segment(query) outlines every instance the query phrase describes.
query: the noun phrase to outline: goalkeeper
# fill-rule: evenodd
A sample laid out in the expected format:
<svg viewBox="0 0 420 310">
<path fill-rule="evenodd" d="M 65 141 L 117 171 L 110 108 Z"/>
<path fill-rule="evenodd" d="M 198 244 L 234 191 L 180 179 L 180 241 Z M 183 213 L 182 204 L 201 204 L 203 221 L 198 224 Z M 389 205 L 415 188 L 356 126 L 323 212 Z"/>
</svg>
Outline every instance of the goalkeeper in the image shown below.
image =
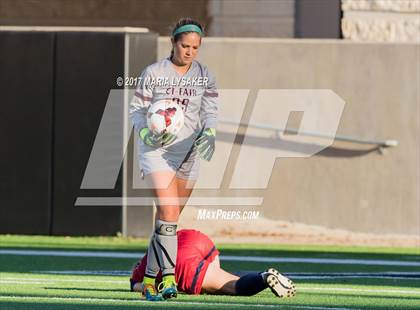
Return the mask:
<svg viewBox="0 0 420 310">
<path fill-rule="evenodd" d="M 269 287 L 277 297 L 289 297 L 294 296 L 296 291 L 293 283 L 273 268 L 269 268 L 264 272 L 255 272 L 246 274 L 240 277 L 227 272 L 220 267 L 219 256 L 219 252 L 212 241 L 204 234 L 195 230 L 181 230 L 177 232 L 178 242 L 178 254 L 175 275 L 179 290 L 188 294 L 198 294 L 202 293 L 224 295 L 252 296 Z M 130 280 L 131 291 L 140 292 L 144 291 L 142 282 L 144 277 L 147 258 L 147 254 L 137 264 L 132 272 Z M 157 283 L 162 283 L 162 276 L 160 271 L 157 278 Z M 158 287 L 163 284 L 158 284 Z"/>
<path fill-rule="evenodd" d="M 182 210 L 191 194 L 194 185 L 198 177 L 199 165 L 199 158 L 209 161 L 214 153 L 218 105 L 218 93 L 216 87 L 215 79 L 206 66 L 195 60 L 203 38 L 203 27 L 197 22 L 188 18 L 183 18 L 176 24 L 171 34 L 172 51 L 170 56 L 149 66 L 144 70 L 129 109 L 130 116 L 139 139 L 138 147 L 139 165 L 147 181 L 154 190 L 157 206 L 155 229 L 150 241 L 142 288 L 147 300 L 152 301 L 177 297 L 177 283 L 174 275 L 177 261 L 177 239 L 176 232 L 178 219 Z M 167 132 L 156 136 L 148 129 L 146 116 L 149 107 L 154 102 L 163 99 L 168 99 L 178 104 L 183 109 L 185 122 L 177 137 Z M 155 287 L 157 273 L 162 270 L 162 295 L 157 294 Z M 151 82 L 158 81 L 169 81 L 169 85 Z M 188 81 L 202 81 L 196 85 L 189 84 Z M 188 82 L 183 86 L 183 80 Z"/>
</svg>

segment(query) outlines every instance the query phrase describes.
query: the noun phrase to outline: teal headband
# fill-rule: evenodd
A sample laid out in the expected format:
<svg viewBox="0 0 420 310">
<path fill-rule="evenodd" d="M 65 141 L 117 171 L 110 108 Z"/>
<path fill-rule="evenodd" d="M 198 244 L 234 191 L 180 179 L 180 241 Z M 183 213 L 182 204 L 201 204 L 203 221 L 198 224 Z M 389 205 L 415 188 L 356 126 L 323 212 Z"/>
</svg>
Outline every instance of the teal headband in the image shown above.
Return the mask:
<svg viewBox="0 0 420 310">
<path fill-rule="evenodd" d="M 175 30 L 172 35 L 174 37 L 178 34 L 186 32 L 196 32 L 201 36 L 202 36 L 202 32 L 200 28 L 196 25 L 192 24 L 188 24 L 180 27 Z"/>
</svg>

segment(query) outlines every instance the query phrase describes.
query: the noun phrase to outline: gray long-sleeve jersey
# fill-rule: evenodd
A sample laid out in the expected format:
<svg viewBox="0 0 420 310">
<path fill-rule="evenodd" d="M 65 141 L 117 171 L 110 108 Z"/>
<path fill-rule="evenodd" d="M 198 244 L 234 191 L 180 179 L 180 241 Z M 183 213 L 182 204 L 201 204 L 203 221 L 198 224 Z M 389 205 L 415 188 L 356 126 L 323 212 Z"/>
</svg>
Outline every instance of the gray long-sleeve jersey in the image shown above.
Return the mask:
<svg viewBox="0 0 420 310">
<path fill-rule="evenodd" d="M 163 99 L 170 99 L 177 103 L 182 107 L 184 114 L 184 126 L 178 134 L 176 140 L 169 146 L 164 146 L 170 151 L 170 147 L 177 145 L 184 140 L 191 140 L 191 137 L 195 137 L 202 128 L 216 128 L 217 122 L 218 98 L 218 93 L 216 88 L 214 76 L 208 71 L 207 67 L 197 61 L 193 61 L 189 70 L 183 75 L 179 74 L 175 69 L 169 58 L 166 58 L 147 67 L 141 74 L 139 83 L 134 96 L 130 104 L 129 114 L 137 134 L 142 128 L 147 127 L 147 121 L 146 117 L 149 106 L 154 102 Z M 172 150 L 178 152 L 186 148 L 182 147 Z"/>
</svg>

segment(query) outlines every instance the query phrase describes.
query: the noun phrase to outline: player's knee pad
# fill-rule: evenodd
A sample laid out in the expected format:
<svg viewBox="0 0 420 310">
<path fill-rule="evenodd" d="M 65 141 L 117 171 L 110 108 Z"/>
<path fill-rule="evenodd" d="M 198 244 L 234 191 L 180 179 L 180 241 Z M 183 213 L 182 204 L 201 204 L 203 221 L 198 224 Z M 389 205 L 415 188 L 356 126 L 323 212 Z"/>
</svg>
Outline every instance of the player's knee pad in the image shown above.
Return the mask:
<svg viewBox="0 0 420 310">
<path fill-rule="evenodd" d="M 177 223 L 175 222 L 168 222 L 157 219 L 156 222 L 155 232 L 160 235 L 169 236 L 176 236 Z"/>
</svg>

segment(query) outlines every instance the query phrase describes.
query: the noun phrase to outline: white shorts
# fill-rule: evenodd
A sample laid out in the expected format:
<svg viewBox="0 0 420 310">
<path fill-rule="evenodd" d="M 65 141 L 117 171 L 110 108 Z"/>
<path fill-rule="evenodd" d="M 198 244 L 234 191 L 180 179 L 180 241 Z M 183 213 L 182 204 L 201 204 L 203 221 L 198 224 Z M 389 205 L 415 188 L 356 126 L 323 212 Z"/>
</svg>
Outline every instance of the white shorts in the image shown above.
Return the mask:
<svg viewBox="0 0 420 310">
<path fill-rule="evenodd" d="M 189 152 L 171 152 L 168 148 L 168 150 L 161 148 L 154 148 L 146 145 L 139 139 L 138 147 L 139 161 L 139 166 L 145 176 L 157 171 L 171 171 L 175 172 L 177 177 L 187 180 L 192 180 L 194 181 L 198 179 L 199 171 L 199 165 L 200 159 L 196 151 L 191 148 Z"/>
</svg>

